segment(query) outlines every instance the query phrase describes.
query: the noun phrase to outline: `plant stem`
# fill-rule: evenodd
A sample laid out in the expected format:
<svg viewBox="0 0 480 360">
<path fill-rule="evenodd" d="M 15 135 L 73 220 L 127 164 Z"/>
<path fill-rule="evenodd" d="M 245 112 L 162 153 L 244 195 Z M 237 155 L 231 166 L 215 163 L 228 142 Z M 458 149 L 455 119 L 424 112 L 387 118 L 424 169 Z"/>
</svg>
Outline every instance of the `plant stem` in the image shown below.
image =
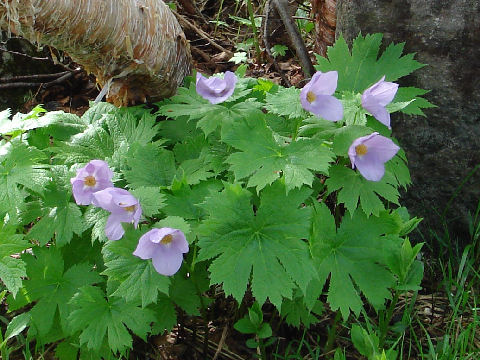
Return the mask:
<svg viewBox="0 0 480 360">
<path fill-rule="evenodd" d="M 260 357 L 262 360 L 266 360 L 267 359 L 266 352 L 263 340 L 258 337 L 258 335 L 255 336 L 258 344 L 259 353 Z"/>
<path fill-rule="evenodd" d="M 341 317 L 341 312 L 337 311 L 335 316 L 334 321 L 328 332 L 327 342 L 326 342 L 324 350 L 324 354 L 330 352 L 333 348 L 336 337 L 336 332 L 338 325 L 338 323 Z"/>
<path fill-rule="evenodd" d="M 397 291 L 395 294 L 393 299 L 390 305 L 387 310 L 386 315 L 380 322 L 379 348 L 383 348 L 387 333 L 390 322 L 393 316 L 393 313 L 399 299 L 400 294 L 401 293 Z"/>
<path fill-rule="evenodd" d="M 247 0 L 247 6 L 253 32 L 254 36 L 254 43 L 256 51 L 256 55 L 257 63 L 260 64 L 261 62 L 261 52 L 259 44 L 259 40 L 258 31 L 255 23 L 255 19 L 251 0 Z"/>
</svg>

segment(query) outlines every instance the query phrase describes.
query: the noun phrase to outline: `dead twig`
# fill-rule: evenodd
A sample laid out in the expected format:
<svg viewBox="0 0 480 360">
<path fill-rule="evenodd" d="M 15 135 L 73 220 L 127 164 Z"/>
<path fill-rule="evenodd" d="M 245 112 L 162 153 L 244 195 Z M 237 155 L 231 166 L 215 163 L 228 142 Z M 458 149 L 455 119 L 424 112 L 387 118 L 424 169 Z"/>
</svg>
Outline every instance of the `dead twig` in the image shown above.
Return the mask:
<svg viewBox="0 0 480 360">
<path fill-rule="evenodd" d="M 38 74 L 21 76 L 9 77 L 0 78 L 0 90 L 4 89 L 27 88 L 47 88 L 52 86 L 63 82 L 71 77 L 82 70 L 76 70 L 74 71 L 67 71 L 59 73 L 49 74 Z M 35 80 L 48 79 L 53 77 L 57 78 L 53 80 L 48 82 L 32 82 L 16 81 L 19 80 Z"/>
<path fill-rule="evenodd" d="M 182 27 L 188 27 L 193 30 L 201 37 L 207 41 L 214 47 L 223 52 L 228 53 L 229 57 L 233 56 L 233 53 L 217 43 L 212 39 L 203 30 L 199 28 L 191 22 L 177 12 L 175 11 L 171 11 L 174 13 Z"/>
<path fill-rule="evenodd" d="M 221 351 L 225 341 L 227 333 L 228 328 L 229 327 L 225 326 L 222 332 L 222 333 L 217 349 L 213 358 L 212 359 L 212 360 L 216 360 Z"/>
<path fill-rule="evenodd" d="M 64 71 L 59 73 L 43 74 L 21 75 L 23 76 L 12 76 L 4 77 L 0 78 L 0 83 L 15 82 L 25 81 L 32 80 L 40 80 L 44 79 L 57 78 L 62 76 L 68 73 L 71 73 L 68 71 Z"/>
</svg>

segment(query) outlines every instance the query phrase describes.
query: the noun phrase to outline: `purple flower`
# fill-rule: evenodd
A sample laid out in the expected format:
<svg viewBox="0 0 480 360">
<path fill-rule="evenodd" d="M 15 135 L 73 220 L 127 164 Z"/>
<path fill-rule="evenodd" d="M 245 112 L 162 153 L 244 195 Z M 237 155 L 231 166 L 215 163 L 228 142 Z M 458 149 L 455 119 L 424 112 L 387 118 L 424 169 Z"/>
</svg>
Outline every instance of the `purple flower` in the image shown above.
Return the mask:
<svg viewBox="0 0 480 360">
<path fill-rule="evenodd" d="M 300 95 L 300 100 L 303 108 L 308 111 L 318 116 L 330 121 L 337 121 L 342 119 L 343 115 L 343 109 L 341 101 L 333 96 L 337 86 L 338 76 L 337 70 L 324 73 L 317 71 L 312 78 L 302 89 Z"/>
<path fill-rule="evenodd" d="M 78 169 L 75 177 L 70 179 L 72 186 L 74 199 L 78 205 L 91 205 L 93 193 L 104 189 L 108 187 L 113 187 L 113 184 L 111 180 L 113 176 L 113 172 L 109 168 L 107 162 L 100 160 L 91 160 L 85 167 Z"/>
<path fill-rule="evenodd" d="M 386 110 L 385 106 L 391 102 L 395 96 L 399 85 L 392 82 L 384 82 L 385 76 L 383 76 L 379 81 L 363 92 L 362 97 L 362 107 L 366 110 L 379 121 L 385 125 L 390 129 L 390 113 Z"/>
<path fill-rule="evenodd" d="M 111 213 L 107 220 L 105 231 L 106 236 L 110 240 L 119 240 L 123 236 L 125 232 L 121 224 L 122 222 L 129 223 L 134 223 L 135 228 L 137 227 L 142 211 L 139 201 L 126 190 L 114 187 L 110 187 L 94 193 L 92 202 L 95 206 L 103 208 Z"/>
<path fill-rule="evenodd" d="M 226 71 L 223 79 L 213 76 L 207 79 L 199 73 L 197 73 L 196 80 L 196 90 L 199 95 L 210 102 L 212 104 L 216 104 L 220 103 L 224 101 L 233 94 L 237 80 L 236 75 L 230 71 Z"/>
<path fill-rule="evenodd" d="M 162 228 L 155 228 L 147 232 L 140 238 L 136 249 L 132 254 L 143 259 L 152 259 L 153 265 L 157 272 L 163 275 L 169 276 L 174 274 L 180 269 L 183 258 L 183 253 L 187 253 L 189 249 L 188 243 L 182 231 L 181 230 L 166 227 Z"/>
<path fill-rule="evenodd" d="M 365 179 L 372 181 L 380 181 L 385 172 L 385 162 L 393 158 L 400 148 L 390 139 L 380 135 L 376 132 L 372 133 L 372 134 L 362 137 L 356 139 L 349 148 L 348 153 L 350 160 L 352 164 L 352 168 L 356 167 Z"/>
</svg>

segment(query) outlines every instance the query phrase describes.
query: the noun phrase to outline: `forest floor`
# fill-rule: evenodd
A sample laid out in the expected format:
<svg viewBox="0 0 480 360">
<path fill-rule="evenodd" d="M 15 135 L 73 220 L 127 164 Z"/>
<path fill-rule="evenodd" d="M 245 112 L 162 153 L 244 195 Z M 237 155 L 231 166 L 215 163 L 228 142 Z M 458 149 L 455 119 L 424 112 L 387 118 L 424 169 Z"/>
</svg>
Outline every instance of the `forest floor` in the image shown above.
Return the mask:
<svg viewBox="0 0 480 360">
<path fill-rule="evenodd" d="M 303 86 L 305 78 L 298 59 L 292 50 L 287 49 L 285 55 L 277 54 L 277 68 L 263 48 L 257 56 L 254 45 L 255 33 L 262 29 L 252 27 L 244 2 L 231 0 L 219 1 L 204 1 L 193 2 L 201 5 L 188 9 L 180 5 L 186 1 L 172 2 L 179 20 L 191 45 L 195 70 L 208 75 L 229 70 L 233 71 L 241 64 L 248 65 L 247 76 L 266 78 L 281 84 L 283 75 L 294 86 Z M 407 297 L 400 298 L 393 319 L 393 323 L 409 316 L 408 327 L 399 339 L 403 354 L 402 358 L 419 359 L 432 352 L 431 347 L 452 346 L 451 339 L 460 336 L 465 328 L 474 321 L 470 304 L 476 297 L 471 295 L 478 283 L 478 277 L 467 271 L 467 263 L 471 253 L 467 254 L 467 260 L 462 260 L 462 251 L 458 253 L 447 246 L 437 246 L 432 243 L 431 248 L 436 250 L 425 255 L 425 276 L 421 290 L 414 299 Z M 215 300 L 208 308 L 205 318 L 192 318 L 183 322 L 181 326 L 168 334 L 152 338 L 146 343 L 138 338 L 130 359 L 226 359 L 235 360 L 256 358 L 256 351 L 246 346 L 247 337 L 233 329 L 233 323 L 237 320 L 238 306 L 234 300 L 224 297 L 220 288 L 212 288 L 208 295 Z M 345 349 L 347 359 L 361 358 L 351 343 L 348 323 L 338 322 L 335 343 L 327 344 L 329 331 L 334 321 L 335 314 L 326 308 L 316 324 L 307 329 L 290 327 L 280 318 L 274 308 L 267 305 L 264 310 L 266 320 L 272 325 L 275 339 L 268 351 L 272 359 L 316 359 L 333 358 L 334 350 L 338 347 Z M 27 112 L 38 104 L 43 104 L 47 110 L 62 110 L 80 115 L 88 109 L 88 102 L 94 100 L 98 93 L 94 78 L 82 71 L 77 71 L 65 81 L 39 90 L 25 103 L 22 112 Z M 310 7 L 301 4 L 297 13 L 297 21 L 312 59 L 315 41 L 310 19 Z M 255 14 L 259 15 L 256 19 L 262 20 L 263 7 L 256 2 Z M 473 333 L 473 342 L 480 346 L 480 333 L 477 328 Z M 77 68 L 65 58 L 65 63 L 57 69 Z M 446 233 L 438 236 L 429 236 L 428 241 L 433 242 L 450 234 Z M 376 317 L 373 309 L 366 309 L 371 321 Z M 51 358 L 47 351 L 41 358 Z M 262 47 L 261 36 L 257 36 Z"/>
</svg>

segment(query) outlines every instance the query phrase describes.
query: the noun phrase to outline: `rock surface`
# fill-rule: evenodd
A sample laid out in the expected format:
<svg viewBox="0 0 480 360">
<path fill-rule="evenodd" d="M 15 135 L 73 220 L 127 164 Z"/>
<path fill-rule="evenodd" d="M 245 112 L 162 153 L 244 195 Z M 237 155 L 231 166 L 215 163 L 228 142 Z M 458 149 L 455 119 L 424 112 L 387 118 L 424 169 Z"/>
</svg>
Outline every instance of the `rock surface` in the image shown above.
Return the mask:
<svg viewBox="0 0 480 360">
<path fill-rule="evenodd" d="M 349 43 L 361 30 L 362 34 L 379 32 L 384 33 L 384 44 L 406 42 L 405 52 L 417 52 L 416 59 L 428 65 L 401 81 L 401 85 L 414 86 L 432 90 L 425 97 L 439 107 L 425 110 L 427 117 L 413 117 L 394 114 L 392 118 L 393 132 L 407 153 L 413 184 L 402 199 L 412 214 L 426 218 L 420 230 L 427 235 L 431 229 L 440 234 L 443 230 L 443 214 L 450 230 L 460 239 L 468 241 L 468 225 L 469 213 L 474 213 L 480 197 L 480 2 L 476 0 L 337 0 L 337 36 L 341 33 Z"/>
</svg>

